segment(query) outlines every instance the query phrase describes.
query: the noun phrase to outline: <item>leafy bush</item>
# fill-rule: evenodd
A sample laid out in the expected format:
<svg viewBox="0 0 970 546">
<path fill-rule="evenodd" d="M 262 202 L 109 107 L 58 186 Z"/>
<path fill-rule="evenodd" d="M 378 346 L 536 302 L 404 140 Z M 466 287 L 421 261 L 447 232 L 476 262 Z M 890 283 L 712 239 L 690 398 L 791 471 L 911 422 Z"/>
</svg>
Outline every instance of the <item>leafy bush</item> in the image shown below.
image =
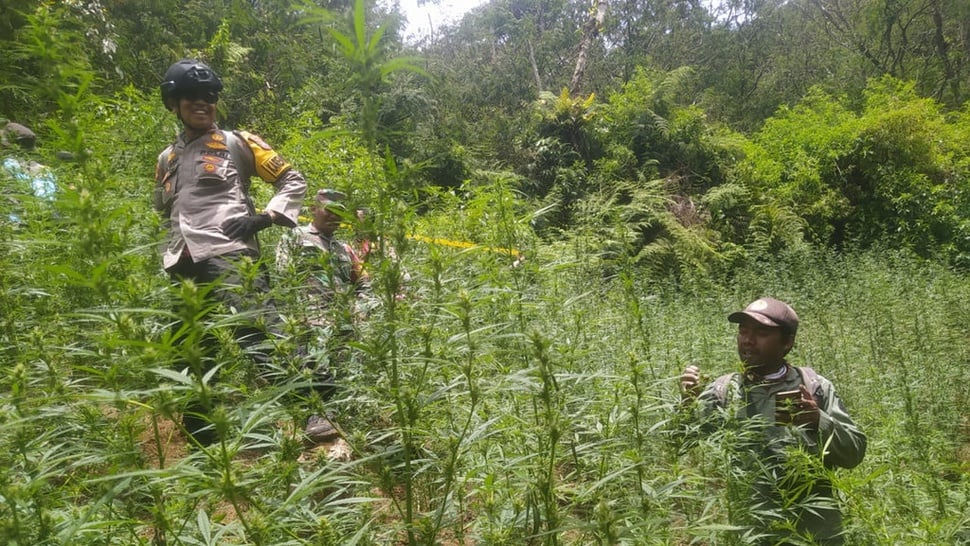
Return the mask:
<svg viewBox="0 0 970 546">
<path fill-rule="evenodd" d="M 838 246 L 852 241 L 867 245 L 888 241 L 930 256 L 962 261 L 967 241 L 959 237 L 964 221 L 957 211 L 964 206 L 968 178 L 965 128 L 947 118 L 933 100 L 916 97 L 911 85 L 887 78 L 870 82 L 862 112 L 854 113 L 845 105 L 846 101 L 815 90 L 792 109 L 781 109 L 753 139 L 764 152 L 750 148 L 734 172 L 737 180 L 779 206 L 790 207 L 807 223 L 807 232 L 815 241 Z"/>
</svg>

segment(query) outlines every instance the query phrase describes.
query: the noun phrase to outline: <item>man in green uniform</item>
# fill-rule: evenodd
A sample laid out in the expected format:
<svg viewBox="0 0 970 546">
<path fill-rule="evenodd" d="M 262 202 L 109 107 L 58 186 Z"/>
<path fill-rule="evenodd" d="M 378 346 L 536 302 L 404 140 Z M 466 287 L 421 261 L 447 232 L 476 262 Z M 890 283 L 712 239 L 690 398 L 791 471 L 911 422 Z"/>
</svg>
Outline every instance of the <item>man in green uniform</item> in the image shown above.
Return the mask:
<svg viewBox="0 0 970 546">
<path fill-rule="evenodd" d="M 787 304 L 772 298 L 761 298 L 727 318 L 738 325 L 737 350 L 744 367 L 743 373 L 726 374 L 701 390 L 700 369 L 694 365 L 687 366 L 680 378 L 681 393 L 685 406 L 694 408 L 704 430 L 735 425 L 743 429 L 736 461 L 744 472 L 742 496 L 750 500 L 749 509 L 734 522 L 758 532 L 768 544 L 786 544 L 788 540 L 813 541 L 817 544 L 842 545 L 842 515 L 824 470 L 837 467 L 853 468 L 863 460 L 868 441 L 848 414 L 832 383 L 809 368 L 800 368 L 787 363 L 786 356 L 793 346 L 799 322 L 796 312 Z"/>
<path fill-rule="evenodd" d="M 333 189 L 321 189 L 316 193 L 311 211 L 312 219 L 311 224 L 298 227 L 282 237 L 277 248 L 277 267 L 285 274 L 294 275 L 304 288 L 299 297 L 308 328 L 315 334 L 316 341 L 327 349 L 326 354 L 331 363 L 345 359 L 348 351 L 347 341 L 353 337 L 358 296 L 362 295 L 369 286 L 369 277 L 363 269 L 363 261 L 351 245 L 338 239 L 335 234 L 344 217 L 350 217 L 344 202 L 346 195 Z M 331 418 L 313 414 L 308 421 L 306 434 L 312 441 L 325 441 L 339 433 Z M 330 398 L 333 388 L 320 391 L 323 399 Z M 327 385 L 333 382 L 329 369 Z"/>
<path fill-rule="evenodd" d="M 337 238 L 335 234 L 343 218 L 348 212 L 343 202 L 347 196 L 341 192 L 330 189 L 321 189 L 316 193 L 311 211 L 312 219 L 310 224 L 298 227 L 282 237 L 277 249 L 277 266 L 282 270 L 293 267 L 305 281 L 307 288 L 303 298 L 310 325 L 323 329 L 346 328 L 345 321 L 339 320 L 338 313 L 346 318 L 352 315 L 354 299 L 369 287 L 369 278 L 363 267 L 363 261 L 351 245 Z"/>
</svg>

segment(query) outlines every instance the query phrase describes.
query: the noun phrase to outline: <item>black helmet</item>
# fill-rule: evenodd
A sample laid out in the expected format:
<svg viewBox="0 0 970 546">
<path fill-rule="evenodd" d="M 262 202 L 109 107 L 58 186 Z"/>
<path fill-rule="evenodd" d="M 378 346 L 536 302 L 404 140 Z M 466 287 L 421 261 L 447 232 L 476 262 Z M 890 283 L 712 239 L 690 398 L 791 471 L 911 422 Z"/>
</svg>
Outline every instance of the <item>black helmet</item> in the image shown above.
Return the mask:
<svg viewBox="0 0 970 546">
<path fill-rule="evenodd" d="M 223 85 L 218 75 L 202 62 L 192 59 L 183 59 L 171 65 L 166 72 L 160 85 L 161 97 L 167 109 L 173 106 L 172 102 L 188 92 L 197 91 L 209 91 L 217 93 L 222 90 Z"/>
</svg>

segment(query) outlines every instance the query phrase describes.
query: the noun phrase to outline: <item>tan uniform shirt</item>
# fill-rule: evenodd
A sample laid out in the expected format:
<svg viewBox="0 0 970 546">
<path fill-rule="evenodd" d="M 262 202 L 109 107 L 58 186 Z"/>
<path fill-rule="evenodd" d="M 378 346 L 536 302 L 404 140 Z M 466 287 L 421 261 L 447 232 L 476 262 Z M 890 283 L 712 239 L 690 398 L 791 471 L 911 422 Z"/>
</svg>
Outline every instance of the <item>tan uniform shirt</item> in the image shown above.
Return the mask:
<svg viewBox="0 0 970 546">
<path fill-rule="evenodd" d="M 305 179 L 259 138 L 248 134 L 223 131 L 214 126 L 208 133 L 187 142 L 184 133 L 158 156 L 153 204 L 157 211 L 166 216 L 167 238 L 162 256 L 165 269 L 174 266 L 186 250 L 195 263 L 230 252 L 248 249 L 259 252 L 255 237 L 245 240 L 231 239 L 222 233 L 221 225 L 226 219 L 255 213 L 249 194 L 251 174 L 255 173 L 276 188 L 276 193 L 264 209 L 276 213 L 278 223 L 295 226 L 306 190 Z"/>
</svg>

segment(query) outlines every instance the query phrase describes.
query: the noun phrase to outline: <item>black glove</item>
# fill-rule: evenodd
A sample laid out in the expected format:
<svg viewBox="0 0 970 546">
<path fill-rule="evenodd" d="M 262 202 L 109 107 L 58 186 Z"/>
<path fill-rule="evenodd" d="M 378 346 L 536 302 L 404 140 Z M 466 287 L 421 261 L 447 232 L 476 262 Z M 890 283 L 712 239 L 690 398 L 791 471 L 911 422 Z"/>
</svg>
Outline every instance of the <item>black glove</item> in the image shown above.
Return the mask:
<svg viewBox="0 0 970 546">
<path fill-rule="evenodd" d="M 247 239 L 262 230 L 272 225 L 272 220 L 268 213 L 264 213 L 253 216 L 243 216 L 233 217 L 225 220 L 221 226 L 223 233 L 231 239 Z"/>
</svg>

